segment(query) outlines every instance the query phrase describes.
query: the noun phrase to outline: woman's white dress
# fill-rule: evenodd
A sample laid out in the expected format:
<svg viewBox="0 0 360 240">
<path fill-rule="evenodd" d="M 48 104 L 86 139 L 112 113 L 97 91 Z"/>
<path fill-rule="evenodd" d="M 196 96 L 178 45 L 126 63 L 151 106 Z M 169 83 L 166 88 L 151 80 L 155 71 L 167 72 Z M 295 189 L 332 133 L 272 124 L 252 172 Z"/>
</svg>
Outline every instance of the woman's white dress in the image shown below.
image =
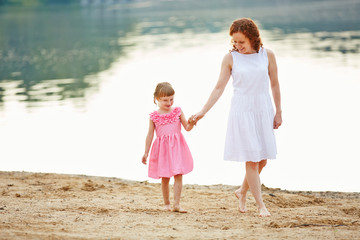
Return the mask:
<svg viewBox="0 0 360 240">
<path fill-rule="evenodd" d="M 260 48 L 259 53 L 249 54 L 242 54 L 235 51 L 231 52 L 233 59 L 232 75 L 233 81 L 234 94 L 232 98 L 231 107 L 229 115 L 225 145 L 224 160 L 247 162 L 247 161 L 258 162 L 264 159 L 275 159 L 277 154 L 275 137 L 273 127 L 274 115 L 274 111 L 269 91 L 270 81 L 268 71 L 268 56 L 265 48 Z"/>
</svg>

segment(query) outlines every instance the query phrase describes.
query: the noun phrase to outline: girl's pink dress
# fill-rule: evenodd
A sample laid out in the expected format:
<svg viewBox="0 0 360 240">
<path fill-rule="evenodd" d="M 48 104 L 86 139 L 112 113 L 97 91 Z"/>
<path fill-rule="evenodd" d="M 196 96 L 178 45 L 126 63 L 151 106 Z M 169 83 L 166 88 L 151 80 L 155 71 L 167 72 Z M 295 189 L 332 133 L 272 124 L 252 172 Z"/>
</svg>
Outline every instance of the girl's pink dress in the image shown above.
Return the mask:
<svg viewBox="0 0 360 240">
<path fill-rule="evenodd" d="M 175 107 L 170 113 L 164 114 L 159 114 L 156 110 L 150 114 L 150 119 L 155 123 L 156 138 L 153 143 L 151 150 L 149 162 L 148 176 L 152 178 L 157 179 L 164 177 L 169 178 L 176 175 L 183 175 L 193 171 L 193 159 L 184 137 L 181 132 L 181 125 L 180 116 L 182 112 L 180 107 Z"/>
</svg>

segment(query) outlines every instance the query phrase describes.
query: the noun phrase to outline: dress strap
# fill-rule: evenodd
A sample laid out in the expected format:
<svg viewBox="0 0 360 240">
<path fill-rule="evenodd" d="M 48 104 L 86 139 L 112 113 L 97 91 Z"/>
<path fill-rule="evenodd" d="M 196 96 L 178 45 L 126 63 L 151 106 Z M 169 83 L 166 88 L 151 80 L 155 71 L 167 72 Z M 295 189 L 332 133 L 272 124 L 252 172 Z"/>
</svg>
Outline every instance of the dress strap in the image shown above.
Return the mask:
<svg viewBox="0 0 360 240">
<path fill-rule="evenodd" d="M 268 63 L 268 57 L 266 49 L 263 47 L 261 47 L 259 51 L 259 52 L 263 57 L 266 61 L 268 65 L 269 61 Z"/>
</svg>

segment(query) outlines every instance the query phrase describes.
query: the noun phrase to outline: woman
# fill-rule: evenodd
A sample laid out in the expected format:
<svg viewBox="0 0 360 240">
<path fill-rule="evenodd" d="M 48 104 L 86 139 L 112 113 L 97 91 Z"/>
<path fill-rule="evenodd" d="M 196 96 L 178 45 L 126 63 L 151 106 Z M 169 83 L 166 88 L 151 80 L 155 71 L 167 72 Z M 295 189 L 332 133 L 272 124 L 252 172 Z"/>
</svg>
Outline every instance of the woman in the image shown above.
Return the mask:
<svg viewBox="0 0 360 240">
<path fill-rule="evenodd" d="M 231 108 L 229 116 L 224 155 L 224 160 L 246 162 L 246 175 L 242 185 L 239 189 L 235 191 L 235 195 L 239 200 L 239 208 L 240 212 L 246 212 L 246 195 L 249 187 L 255 199 L 260 213 L 258 215 L 262 217 L 271 216 L 263 201 L 261 193 L 261 184 L 259 175 L 266 164 L 268 159 L 275 159 L 277 154 L 274 130 L 282 124 L 280 96 L 280 91 L 277 73 L 277 66 L 274 53 L 271 50 L 263 48 L 258 28 L 254 22 L 248 18 L 242 18 L 234 21 L 230 27 L 230 35 L 232 39 L 233 49 L 223 59 L 219 79 L 208 100 L 201 111 L 191 117 L 191 121 L 197 122 L 209 111 L 221 96 L 231 76 L 233 80 L 234 93 L 231 104 Z M 272 94 L 276 110 L 275 115 L 269 92 L 269 81 L 271 86 Z"/>
</svg>

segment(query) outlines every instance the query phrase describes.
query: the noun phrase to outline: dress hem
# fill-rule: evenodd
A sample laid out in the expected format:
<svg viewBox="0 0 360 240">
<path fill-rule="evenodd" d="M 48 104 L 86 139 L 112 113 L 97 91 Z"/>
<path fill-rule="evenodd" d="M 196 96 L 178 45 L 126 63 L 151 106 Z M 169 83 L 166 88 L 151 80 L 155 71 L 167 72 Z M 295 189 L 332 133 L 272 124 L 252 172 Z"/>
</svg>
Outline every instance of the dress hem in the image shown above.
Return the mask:
<svg viewBox="0 0 360 240">
<path fill-rule="evenodd" d="M 157 177 L 148 175 L 148 177 L 152 178 L 153 179 L 168 178 L 175 177 L 173 176 L 180 175 L 185 175 L 193 171 L 191 169 L 190 171 L 182 173 L 171 174 L 171 176 L 159 176 Z"/>
<path fill-rule="evenodd" d="M 224 158 L 224 161 L 228 161 L 241 162 L 259 162 L 263 160 L 276 160 L 276 157 L 264 157 L 259 160 L 251 160 L 243 161 L 245 160 L 240 160 L 237 158 L 227 158 L 229 159 Z"/>
</svg>

